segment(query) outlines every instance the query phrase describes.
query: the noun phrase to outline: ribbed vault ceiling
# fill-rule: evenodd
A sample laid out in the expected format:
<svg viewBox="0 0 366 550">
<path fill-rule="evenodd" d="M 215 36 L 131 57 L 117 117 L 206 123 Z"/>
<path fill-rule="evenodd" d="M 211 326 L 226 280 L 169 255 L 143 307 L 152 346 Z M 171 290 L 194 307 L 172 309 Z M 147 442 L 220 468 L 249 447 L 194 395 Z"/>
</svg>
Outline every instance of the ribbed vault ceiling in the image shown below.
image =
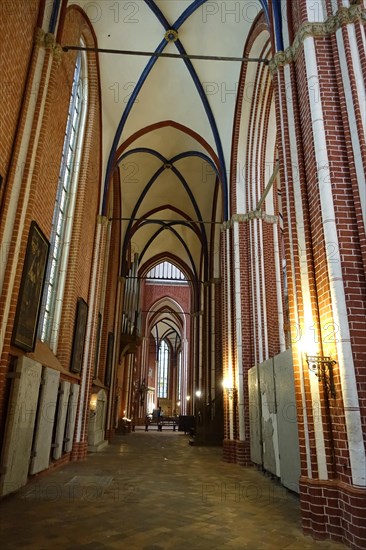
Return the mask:
<svg viewBox="0 0 366 550">
<path fill-rule="evenodd" d="M 179 257 L 198 278 L 206 277 L 202 266 L 209 263 L 213 240 L 211 232 L 218 230 L 215 225 L 200 222 L 223 221 L 228 215 L 227 171 L 230 166 L 234 114 L 241 62 L 174 59 L 107 54 L 100 54 L 103 128 L 103 166 L 107 188 L 113 170 L 118 169 L 120 173 L 122 204 L 122 241 L 125 255 L 130 241 L 134 252 L 139 252 L 142 265 L 164 255 Z M 263 2 L 258 1 L 231 3 L 240 5 L 240 11 L 230 15 L 228 2 L 175 0 L 103 1 L 98 11 L 88 0 L 79 0 L 78 4 L 85 7 L 96 32 L 99 48 L 141 51 L 241 57 L 250 28 L 261 10 Z M 170 28 L 177 32 L 173 37 L 164 37 Z"/>
</svg>

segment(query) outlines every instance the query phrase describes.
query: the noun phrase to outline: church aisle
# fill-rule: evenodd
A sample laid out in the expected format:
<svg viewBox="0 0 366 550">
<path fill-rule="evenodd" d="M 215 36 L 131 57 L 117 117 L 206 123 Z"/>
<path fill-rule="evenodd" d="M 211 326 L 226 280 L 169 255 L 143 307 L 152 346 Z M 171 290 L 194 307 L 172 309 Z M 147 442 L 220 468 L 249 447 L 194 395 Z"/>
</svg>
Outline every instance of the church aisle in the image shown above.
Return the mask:
<svg viewBox="0 0 366 550">
<path fill-rule="evenodd" d="M 135 550 L 225 550 L 275 550 L 279 549 L 304 550 L 315 548 L 333 550 L 345 548 L 341 545 L 328 542 L 316 542 L 301 533 L 298 498 L 259 472 L 222 462 L 222 448 L 190 447 L 186 436 L 178 432 L 138 432 L 122 436 L 116 436 L 112 444 L 99 454 L 89 455 L 87 461 L 69 464 L 35 480 L 17 493 L 5 498 L 0 504 L 2 550 L 21 548 L 39 550 L 75 550 L 81 548 Z"/>
</svg>

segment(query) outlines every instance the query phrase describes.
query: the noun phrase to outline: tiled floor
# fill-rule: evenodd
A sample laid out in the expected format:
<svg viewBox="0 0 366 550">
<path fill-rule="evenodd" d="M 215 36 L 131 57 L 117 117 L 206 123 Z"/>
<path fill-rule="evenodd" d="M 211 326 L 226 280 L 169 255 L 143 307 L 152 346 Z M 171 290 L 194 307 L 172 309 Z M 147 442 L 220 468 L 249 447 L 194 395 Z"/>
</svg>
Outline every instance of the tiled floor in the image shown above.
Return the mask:
<svg viewBox="0 0 366 550">
<path fill-rule="evenodd" d="M 221 461 L 221 448 L 190 447 L 186 435 L 172 432 L 139 432 L 116 437 L 114 443 L 99 454 L 90 455 L 87 461 L 70 464 L 49 474 L 41 476 L 16 494 L 6 498 L 0 504 L 1 550 L 19 548 L 42 550 L 94 549 L 149 550 L 225 550 L 273 550 L 277 549 L 302 550 L 315 548 L 333 550 L 345 548 L 341 545 L 316 541 L 302 535 L 299 525 L 299 507 L 297 498 L 254 469 L 246 469 Z"/>
</svg>

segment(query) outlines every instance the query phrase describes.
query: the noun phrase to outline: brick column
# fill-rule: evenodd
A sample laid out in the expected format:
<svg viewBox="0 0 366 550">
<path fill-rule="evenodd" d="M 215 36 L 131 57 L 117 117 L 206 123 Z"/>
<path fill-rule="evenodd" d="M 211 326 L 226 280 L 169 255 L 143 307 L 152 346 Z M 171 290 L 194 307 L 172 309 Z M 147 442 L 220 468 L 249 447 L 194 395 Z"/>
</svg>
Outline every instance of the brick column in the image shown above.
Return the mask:
<svg viewBox="0 0 366 550">
<path fill-rule="evenodd" d="M 284 54 L 277 54 L 272 63 L 277 104 L 277 120 L 281 135 L 280 157 L 283 168 L 281 184 L 284 190 L 286 250 L 288 265 L 290 308 L 301 458 L 300 496 L 304 531 L 318 538 L 330 538 L 348 543 L 352 548 L 365 548 L 366 534 L 364 509 L 366 505 L 365 408 L 364 376 L 366 328 L 366 285 L 364 251 L 365 235 L 360 194 L 365 172 L 362 159 L 358 154 L 364 148 L 364 134 L 358 112 L 360 91 L 355 82 L 355 70 L 362 74 L 362 65 L 356 56 L 365 57 L 364 47 L 357 55 L 350 45 L 365 28 L 359 29 L 366 12 L 359 6 L 342 6 L 336 13 L 320 11 L 316 20 L 310 2 L 300 1 L 302 13 L 309 21 L 302 24 L 292 47 Z M 334 395 L 309 369 L 307 354 L 318 354 L 334 358 Z"/>
</svg>

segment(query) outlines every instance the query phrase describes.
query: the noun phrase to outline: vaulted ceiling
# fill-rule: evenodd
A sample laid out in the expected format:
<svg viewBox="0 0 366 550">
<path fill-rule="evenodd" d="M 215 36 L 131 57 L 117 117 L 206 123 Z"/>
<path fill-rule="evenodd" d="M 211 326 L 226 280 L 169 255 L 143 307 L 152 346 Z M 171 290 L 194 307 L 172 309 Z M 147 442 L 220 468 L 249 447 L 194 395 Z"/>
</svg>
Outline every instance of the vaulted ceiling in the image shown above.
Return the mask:
<svg viewBox="0 0 366 550">
<path fill-rule="evenodd" d="M 217 246 L 218 222 L 228 218 L 228 175 L 231 159 L 233 124 L 241 62 L 174 58 L 100 53 L 103 133 L 103 171 L 107 189 L 111 174 L 118 167 L 121 185 L 122 238 L 124 254 L 130 242 L 133 252 L 139 252 L 141 266 L 163 256 L 179 259 L 199 279 L 206 278 L 210 255 Z M 267 14 L 266 0 L 235 2 L 208 2 L 204 0 L 130 0 L 94 2 L 79 0 L 78 4 L 84 7 L 95 29 L 99 48 L 117 50 L 241 58 L 250 27 L 264 7 Z"/>
</svg>

